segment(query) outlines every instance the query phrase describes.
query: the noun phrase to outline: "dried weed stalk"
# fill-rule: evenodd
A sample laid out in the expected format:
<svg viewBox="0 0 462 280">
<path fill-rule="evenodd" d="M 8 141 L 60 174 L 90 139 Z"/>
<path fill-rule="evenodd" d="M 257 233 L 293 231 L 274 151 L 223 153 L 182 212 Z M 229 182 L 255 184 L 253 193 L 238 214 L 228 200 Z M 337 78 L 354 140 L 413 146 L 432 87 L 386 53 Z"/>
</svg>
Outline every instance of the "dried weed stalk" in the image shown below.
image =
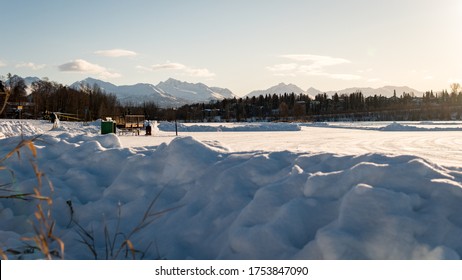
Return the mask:
<svg viewBox="0 0 462 280">
<path fill-rule="evenodd" d="M 54 188 L 50 180 L 47 179 L 44 173 L 40 171 L 37 164 L 32 160 L 30 161 L 37 181 L 37 185 L 31 193 L 17 192 L 10 188 L 13 184 L 15 177 L 14 172 L 5 166 L 4 162 L 15 154 L 21 159 L 21 150 L 25 148 L 29 149 L 32 154 L 33 158 L 37 158 L 37 150 L 33 142 L 40 136 L 30 139 L 22 139 L 17 146 L 0 160 L 0 171 L 5 171 L 10 173 L 12 181 L 11 183 L 4 183 L 0 185 L 0 189 L 3 193 L 0 195 L 0 199 L 18 199 L 28 201 L 37 201 L 36 209 L 34 213 L 35 221 L 31 221 L 35 235 L 31 237 L 25 237 L 21 239 L 26 242 L 26 249 L 23 250 L 7 249 L 7 252 L 0 250 L 0 255 L 3 259 L 7 259 L 7 253 L 21 257 L 26 254 L 30 254 L 35 252 L 35 250 L 39 250 L 46 259 L 64 258 L 64 244 L 61 239 L 54 234 L 55 221 L 52 217 L 51 212 L 53 201 L 51 197 L 42 194 L 43 181 L 44 177 L 51 192 L 53 192 Z M 27 242 L 32 241 L 34 245 Z"/>
<path fill-rule="evenodd" d="M 181 206 L 174 207 L 158 211 L 154 211 L 154 207 L 162 192 L 161 190 L 153 199 L 148 206 L 138 224 L 128 233 L 121 232 L 120 227 L 122 206 L 118 204 L 117 222 L 114 230 L 112 234 L 106 222 L 104 225 L 104 238 L 105 256 L 99 256 L 95 241 L 95 237 L 93 229 L 88 230 L 83 227 L 72 217 L 72 221 L 77 227 L 77 232 L 80 238 L 79 242 L 85 245 L 92 254 L 95 259 L 100 259 L 101 257 L 108 260 L 125 259 L 143 259 L 146 252 L 152 244 L 151 243 L 143 250 L 137 249 L 131 240 L 137 234 L 163 215 L 171 211 L 181 207 Z M 71 212 L 71 213 L 75 213 L 72 207 L 72 203 L 68 202 Z"/>
</svg>

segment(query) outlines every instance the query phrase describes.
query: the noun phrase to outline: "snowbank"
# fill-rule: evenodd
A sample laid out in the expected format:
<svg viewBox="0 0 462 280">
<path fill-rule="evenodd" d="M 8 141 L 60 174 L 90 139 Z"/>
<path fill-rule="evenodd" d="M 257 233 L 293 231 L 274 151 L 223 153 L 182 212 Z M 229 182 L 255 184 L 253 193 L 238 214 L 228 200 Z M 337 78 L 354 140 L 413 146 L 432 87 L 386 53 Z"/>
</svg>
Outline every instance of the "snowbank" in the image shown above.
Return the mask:
<svg viewBox="0 0 462 280">
<path fill-rule="evenodd" d="M 14 120 L 0 120 L 0 139 L 3 138 L 22 135 L 27 136 L 38 134 L 42 133 L 42 130 L 37 128 L 29 122 L 28 121 Z"/>
<path fill-rule="evenodd" d="M 48 121 L 44 120 L 12 120 L 0 119 L 0 138 L 4 138 L 23 135 L 24 136 L 28 136 L 37 135 L 50 132 L 54 132 L 58 133 L 66 132 L 71 133 L 80 134 L 84 133 L 93 135 L 100 133 L 100 128 L 101 122 L 100 120 L 93 122 L 89 123 L 75 122 L 62 122 L 60 121 L 58 127 Z"/>
<path fill-rule="evenodd" d="M 186 125 L 182 123 L 177 123 L 177 127 L 178 131 L 183 132 L 202 132 L 231 131 L 238 132 L 245 131 L 249 132 L 250 131 L 297 131 L 301 130 L 299 124 L 293 123 L 266 123 L 248 123 L 240 124 L 242 123 L 226 124 L 219 125 L 217 126 L 208 124 L 198 125 Z M 161 122 L 158 126 L 159 130 L 164 131 L 175 131 L 175 123 L 169 122 Z"/>
<path fill-rule="evenodd" d="M 462 122 L 439 122 L 423 121 L 421 122 L 354 122 L 334 122 L 328 123 L 324 122 L 302 123 L 301 122 L 300 126 L 309 127 L 320 127 L 333 128 L 354 129 L 367 130 L 390 131 L 462 131 Z"/>
<path fill-rule="evenodd" d="M 427 127 L 422 127 L 410 125 L 406 125 L 394 122 L 394 123 L 388 125 L 384 127 L 379 128 L 379 130 L 384 131 L 462 131 L 462 128 L 458 127 Z M 419 124 L 424 125 L 435 125 L 435 123 L 422 122 Z"/>
<path fill-rule="evenodd" d="M 150 203 L 155 200 L 152 213 L 170 209 L 130 238 L 136 249 L 143 251 L 147 259 L 165 258 L 170 259 L 459 259 L 462 255 L 462 174 L 460 170 L 443 168 L 414 156 L 388 156 L 377 154 L 354 156 L 342 156 L 326 153 L 319 154 L 284 152 L 232 152 L 216 143 L 210 145 L 190 137 L 177 137 L 171 143 L 141 150 L 123 148 L 115 134 L 93 136 L 64 133 L 55 136 L 43 135 L 36 142 L 38 153 L 35 162 L 54 185 L 52 214 L 56 222 L 55 232 L 66 244 L 65 257 L 69 259 L 93 259 L 93 254 L 82 244 L 78 225 L 93 235 L 98 258 L 105 258 L 104 227 L 108 229 L 111 236 L 127 235 L 138 226 Z M 34 202 L 0 199 L 0 244 L 2 250 L 13 249 L 24 253 L 17 255 L 9 253 L 9 257 L 37 257 L 27 253 L 20 238 L 34 235 L 29 221 L 33 221 Z M 21 159 L 14 157 L 3 163 L 16 174 L 13 181 L 9 172 L 0 172 L 0 182 L 13 182 L 7 187 L 19 191 L 27 191 L 36 186 L 35 174 L 29 163 L 30 153 L 24 150 Z M 19 136 L 0 140 L 0 158 L 19 142 Z"/>
</svg>

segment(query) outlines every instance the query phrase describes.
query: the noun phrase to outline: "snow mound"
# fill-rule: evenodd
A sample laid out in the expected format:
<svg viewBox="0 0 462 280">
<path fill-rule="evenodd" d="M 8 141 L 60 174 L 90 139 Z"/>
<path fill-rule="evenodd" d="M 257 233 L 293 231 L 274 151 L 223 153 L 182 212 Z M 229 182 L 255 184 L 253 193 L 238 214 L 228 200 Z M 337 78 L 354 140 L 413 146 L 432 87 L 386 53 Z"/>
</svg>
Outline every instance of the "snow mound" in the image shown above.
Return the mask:
<svg viewBox="0 0 462 280">
<path fill-rule="evenodd" d="M 457 248 L 457 242 L 453 235 L 462 230 L 459 218 L 456 227 L 452 222 L 456 214 L 448 209 L 461 209 L 459 205 L 462 197 L 462 188 L 460 174 L 456 178 L 447 172 L 420 159 L 411 157 L 379 158 L 375 155 L 353 159 L 347 168 L 337 171 L 316 173 L 309 177 L 304 187 L 305 197 L 317 198 L 317 200 L 335 202 L 334 208 L 337 215 L 331 223 L 317 232 L 314 241 L 305 247 L 307 255 L 300 251 L 300 257 L 338 259 L 395 259 L 460 258 L 460 252 L 450 248 Z M 310 255 L 317 250 L 317 255 Z"/>
<path fill-rule="evenodd" d="M 378 130 L 385 131 L 426 131 L 430 129 L 426 128 L 425 128 L 407 125 L 401 124 L 395 122 L 393 123 L 388 125 L 384 127 L 379 128 Z M 435 127 L 434 129 L 436 129 Z"/>
<path fill-rule="evenodd" d="M 100 128 L 101 124 L 101 122 L 84 123 L 80 122 L 60 122 L 59 126 L 50 128 L 50 131 L 61 132 L 65 132 L 77 134 L 99 134 L 101 130 Z"/>
<path fill-rule="evenodd" d="M 395 122 L 393 123 L 388 125 L 384 127 L 379 128 L 378 130 L 385 131 L 462 131 L 462 127 L 440 127 L 434 123 L 430 123 L 428 122 L 426 123 L 422 122 L 418 124 L 425 125 L 436 125 L 435 127 L 421 127 L 417 126 L 400 124 Z"/>
<path fill-rule="evenodd" d="M 417 131 L 462 131 L 462 127 L 460 122 L 442 122 L 422 121 L 420 122 L 394 122 L 390 123 L 386 122 L 332 122 L 328 123 L 324 122 L 302 123 L 301 122 L 300 126 L 309 127 L 322 127 L 331 128 L 354 129 L 362 130 L 395 131 L 404 131 L 408 132 Z"/>
<path fill-rule="evenodd" d="M 177 123 L 177 127 L 178 131 L 185 132 L 210 132 L 225 131 L 229 132 L 231 131 L 236 132 L 249 131 L 247 132 L 256 131 L 297 131 L 301 130 L 299 124 L 293 123 L 266 123 L 251 123 L 227 125 L 222 125 L 216 126 L 204 124 L 205 125 L 186 125 L 181 123 Z M 175 131 L 175 123 L 169 122 L 161 122 L 158 126 L 159 130 L 164 131 Z"/>
<path fill-rule="evenodd" d="M 66 259 L 92 259 L 93 255 L 80 241 L 79 228 L 72 220 L 94 235 L 95 248 L 99 256 L 104 258 L 105 246 L 105 227 L 112 233 L 127 234 L 136 228 L 152 201 L 155 201 L 152 211 L 165 213 L 130 237 L 135 248 L 143 251 L 147 259 L 165 258 L 170 259 L 460 259 L 462 255 L 462 174 L 461 170 L 444 168 L 414 156 L 388 156 L 377 154 L 346 156 L 324 153 L 316 154 L 287 152 L 232 152 L 216 143 L 201 142 L 192 137 L 177 137 L 171 143 L 138 151 L 122 147 L 115 134 L 93 136 L 64 133 L 57 136 L 43 135 L 36 143 L 38 153 L 35 159 L 25 151 L 20 159 L 14 156 L 3 163 L 16 174 L 13 181 L 10 172 L 0 172 L 0 182 L 13 182 L 13 190 L 30 191 L 36 184 L 35 173 L 28 163 L 30 157 L 54 184 L 52 215 L 56 221 L 55 232 L 66 245 Z M 19 238 L 33 235 L 32 223 L 35 203 L 0 199 L 0 244 L 4 253 L 9 249 L 20 250 L 22 242 Z M 0 138 L 0 157 L 6 154 L 20 141 L 20 137 Z M 74 207 L 71 215 L 69 202 Z"/>
<path fill-rule="evenodd" d="M 9 137 L 22 135 L 25 136 L 29 136 L 43 133 L 42 129 L 37 128 L 30 123 L 26 121 L 14 120 L 0 120 L 0 138 L 4 138 Z"/>
</svg>

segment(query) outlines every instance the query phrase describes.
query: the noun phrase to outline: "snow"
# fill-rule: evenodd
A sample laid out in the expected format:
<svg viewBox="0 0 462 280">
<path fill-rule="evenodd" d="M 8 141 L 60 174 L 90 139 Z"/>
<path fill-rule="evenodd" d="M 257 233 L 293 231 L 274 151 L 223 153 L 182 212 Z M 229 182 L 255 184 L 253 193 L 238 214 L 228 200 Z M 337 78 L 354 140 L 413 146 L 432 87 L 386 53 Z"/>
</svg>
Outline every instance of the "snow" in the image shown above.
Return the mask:
<svg viewBox="0 0 462 280">
<path fill-rule="evenodd" d="M 30 135 L 41 134 L 43 131 L 39 128 L 37 128 L 33 125 L 28 122 L 19 121 L 13 120 L 3 121 L 2 119 L 0 127 L 0 139 L 13 136 L 21 135 L 32 136 Z"/>
<path fill-rule="evenodd" d="M 293 84 L 291 84 L 279 83 L 279 84 L 269 88 L 265 90 L 255 90 L 247 94 L 246 97 L 258 97 L 261 95 L 263 96 L 276 94 L 278 95 L 294 93 L 297 95 L 300 94 L 309 94 L 303 90 L 299 87 Z M 315 95 L 312 95 L 311 98 L 314 98 Z"/>
<path fill-rule="evenodd" d="M 290 123 L 266 123 L 237 123 L 217 124 L 213 123 L 209 124 L 189 124 L 177 123 L 177 130 L 183 132 L 213 132 L 230 131 L 234 132 L 241 131 L 250 131 L 254 132 L 273 131 L 297 131 L 302 130 L 298 124 Z M 171 122 L 163 122 L 158 125 L 159 129 L 163 131 L 175 131 L 175 123 Z"/>
<path fill-rule="evenodd" d="M 164 82 L 160 82 L 156 85 L 144 83 L 140 83 L 132 85 L 124 85 L 118 86 L 111 83 L 92 78 L 87 78 L 84 80 L 73 83 L 70 87 L 78 89 L 83 85 L 88 85 L 92 86 L 96 84 L 103 90 L 108 93 L 113 93 L 124 102 L 141 103 L 145 101 L 153 101 L 161 107 L 175 107 L 196 102 L 208 102 L 211 100 L 221 100 L 225 98 L 234 98 L 235 96 L 229 89 L 214 87 L 208 87 L 207 85 L 200 83 L 195 84 L 181 81 L 170 78 Z"/>
<path fill-rule="evenodd" d="M 14 156 L 1 163 L 14 173 L 14 179 L 9 171 L 0 169 L 0 183 L 13 182 L 7 187 L 17 191 L 27 192 L 37 185 L 32 160 L 54 185 L 53 193 L 44 184 L 42 191 L 53 198 L 52 216 L 56 222 L 54 233 L 65 242 L 65 259 L 94 259 L 93 253 L 80 242 L 79 226 L 93 235 L 98 258 L 106 258 L 105 228 L 118 244 L 135 229 L 130 239 L 135 248 L 144 252 L 146 259 L 443 259 L 460 259 L 462 255 L 462 171 L 459 130 L 462 123 L 405 123 L 241 124 L 180 124 L 180 136 L 175 138 L 171 123 L 154 123 L 153 136 L 119 136 L 114 134 L 100 135 L 99 121 L 88 124 L 61 122 L 59 129 L 53 130 L 50 122 L 0 120 L 0 158 L 4 157 L 24 138 L 29 139 L 41 135 L 34 141 L 38 151 L 35 159 L 25 147 L 21 152 L 21 157 Z M 23 237 L 34 236 L 32 226 L 36 202 L 0 199 L 0 247 L 11 258 L 39 258 L 38 252 L 14 255 L 8 250 L 25 251 Z M 140 230 L 135 230 L 153 201 L 152 213 L 167 210 Z M 413 130 L 423 126 L 428 130 Z"/>
<path fill-rule="evenodd" d="M 167 80 L 156 85 L 157 88 L 178 98 L 192 102 L 202 102 L 212 100 L 221 100 L 225 98 L 232 98 L 236 96 L 233 93 L 227 89 L 215 87 L 209 87 L 202 83 L 195 83 L 182 82 L 171 78 Z"/>
</svg>

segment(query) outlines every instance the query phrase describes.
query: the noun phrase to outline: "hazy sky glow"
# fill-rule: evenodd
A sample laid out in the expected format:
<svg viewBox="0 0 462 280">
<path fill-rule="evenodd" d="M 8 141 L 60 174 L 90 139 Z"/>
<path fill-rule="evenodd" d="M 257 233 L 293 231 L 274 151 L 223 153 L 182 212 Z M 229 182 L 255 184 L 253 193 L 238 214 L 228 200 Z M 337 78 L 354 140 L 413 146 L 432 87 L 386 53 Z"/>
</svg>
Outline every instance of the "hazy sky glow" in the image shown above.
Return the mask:
<svg viewBox="0 0 462 280">
<path fill-rule="evenodd" d="M 85 0 L 73 1 L 51 0 L 0 0 L 2 34 L 0 48 L 0 76 L 9 73 L 25 76 L 47 77 L 65 85 L 89 76 L 106 80 L 118 85 L 144 82 L 156 84 L 170 77 L 189 82 L 202 82 L 212 86 L 226 87 L 241 96 L 255 89 L 265 89 L 280 82 L 293 83 L 305 89 L 312 87 L 325 91 L 357 86 L 366 87 L 378 87 L 386 85 L 406 85 L 423 91 L 449 88 L 449 82 L 462 82 L 462 0 L 234 0 L 230 1 L 202 0 L 132 0 L 128 1 L 106 0 Z"/>
</svg>

